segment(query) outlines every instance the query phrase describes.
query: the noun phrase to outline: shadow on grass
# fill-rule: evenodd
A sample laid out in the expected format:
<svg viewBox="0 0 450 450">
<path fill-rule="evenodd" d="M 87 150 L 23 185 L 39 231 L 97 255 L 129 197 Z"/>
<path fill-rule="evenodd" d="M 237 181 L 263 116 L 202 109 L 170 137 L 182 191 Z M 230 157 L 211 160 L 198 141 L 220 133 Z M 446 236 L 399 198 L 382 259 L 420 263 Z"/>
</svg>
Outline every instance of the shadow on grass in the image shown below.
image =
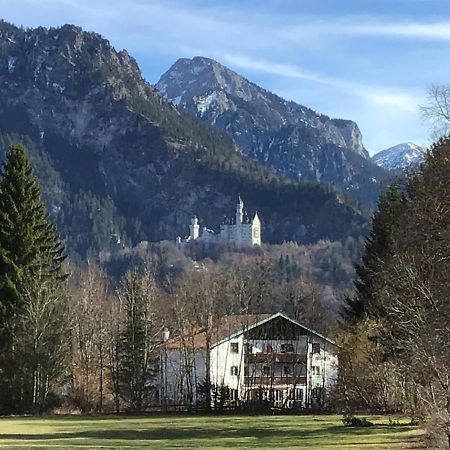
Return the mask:
<svg viewBox="0 0 450 450">
<path fill-rule="evenodd" d="M 197 440 L 253 438 L 260 440 L 270 439 L 293 442 L 304 439 L 329 439 L 331 444 L 340 445 L 339 439 L 352 436 L 362 442 L 351 441 L 352 445 L 364 444 L 364 437 L 372 436 L 375 440 L 377 434 L 384 433 L 374 442 L 378 444 L 399 442 L 402 433 L 411 431 L 410 427 L 396 426 L 398 427 L 375 426 L 370 428 L 348 428 L 341 426 L 330 426 L 317 429 L 288 429 L 275 427 L 271 428 L 263 428 L 247 427 L 219 429 L 202 427 L 159 427 L 154 429 L 102 430 L 87 430 L 75 432 L 60 432 L 49 434 L 0 434 L 0 440 L 33 441 L 67 440 L 76 439 L 130 441 L 142 440 L 146 441 Z"/>
</svg>

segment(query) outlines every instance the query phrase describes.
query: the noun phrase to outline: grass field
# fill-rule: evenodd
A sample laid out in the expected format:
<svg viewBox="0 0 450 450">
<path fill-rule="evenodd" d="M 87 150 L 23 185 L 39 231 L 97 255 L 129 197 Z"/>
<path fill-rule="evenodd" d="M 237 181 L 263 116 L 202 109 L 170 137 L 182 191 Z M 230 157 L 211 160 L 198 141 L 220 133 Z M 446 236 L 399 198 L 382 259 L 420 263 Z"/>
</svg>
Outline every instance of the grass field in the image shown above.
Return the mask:
<svg viewBox="0 0 450 450">
<path fill-rule="evenodd" d="M 65 417 L 44 419 L 40 418 L 0 418 L 0 448 L 21 449 L 56 449 L 60 450 L 81 449 L 199 449 L 240 448 L 283 449 L 377 449 L 381 450 L 419 448 L 419 430 L 413 427 L 401 426 L 385 426 L 389 418 L 373 418 L 377 426 L 369 428 L 347 428 L 342 425 L 339 416 L 200 416 L 168 416 L 164 417 L 109 417 L 93 418 Z"/>
</svg>

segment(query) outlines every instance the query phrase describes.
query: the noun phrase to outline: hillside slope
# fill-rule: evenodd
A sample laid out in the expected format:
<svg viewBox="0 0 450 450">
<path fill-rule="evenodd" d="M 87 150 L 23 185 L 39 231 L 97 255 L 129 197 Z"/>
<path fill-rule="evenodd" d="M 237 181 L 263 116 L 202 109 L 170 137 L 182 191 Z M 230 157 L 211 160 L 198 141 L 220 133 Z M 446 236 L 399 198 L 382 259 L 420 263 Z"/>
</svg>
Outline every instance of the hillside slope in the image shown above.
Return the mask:
<svg viewBox="0 0 450 450">
<path fill-rule="evenodd" d="M 246 158 L 237 151 L 231 139 L 224 134 L 179 111 L 142 78 L 138 65 L 126 51 L 117 52 L 103 37 L 70 25 L 55 29 L 38 28 L 26 31 L 1 21 L 0 26 L 0 152 L 4 152 L 10 140 L 23 140 L 27 145 L 45 190 L 45 196 L 71 250 L 81 256 L 112 248 L 120 242 L 134 244 L 140 240 L 172 239 L 185 233 L 190 216 L 195 213 L 204 221 L 217 227 L 222 217 L 233 209 L 239 191 L 251 208 L 259 211 L 263 221 L 263 239 L 270 242 L 289 240 L 312 242 L 322 238 L 339 239 L 348 235 L 360 235 L 366 231 L 367 222 L 365 217 L 336 192 L 318 184 L 292 182 L 275 175 L 256 162 Z"/>
<path fill-rule="evenodd" d="M 179 59 L 160 79 L 156 85 L 157 89 L 178 107 L 203 121 L 229 134 L 243 153 L 284 175 L 296 180 L 320 181 L 332 184 L 337 189 L 372 207 L 377 203 L 379 184 L 387 173 L 372 162 L 367 151 L 363 146 L 361 134 L 357 124 L 349 120 L 331 119 L 304 106 L 283 99 L 249 81 L 216 61 L 201 56 L 190 59 Z"/>
</svg>

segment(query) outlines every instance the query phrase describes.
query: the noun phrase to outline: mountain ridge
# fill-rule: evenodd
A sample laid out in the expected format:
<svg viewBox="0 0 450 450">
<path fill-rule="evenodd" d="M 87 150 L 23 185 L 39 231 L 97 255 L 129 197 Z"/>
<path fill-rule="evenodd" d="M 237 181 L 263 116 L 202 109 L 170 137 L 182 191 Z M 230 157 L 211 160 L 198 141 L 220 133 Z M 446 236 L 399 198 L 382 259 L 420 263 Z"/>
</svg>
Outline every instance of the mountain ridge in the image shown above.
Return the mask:
<svg viewBox="0 0 450 450">
<path fill-rule="evenodd" d="M 178 59 L 161 77 L 155 87 L 167 98 L 180 109 L 229 134 L 243 154 L 257 160 L 281 174 L 290 178 L 326 182 L 368 204 L 374 206 L 377 200 L 379 183 L 385 176 L 384 171 L 371 162 L 369 154 L 363 145 L 360 130 L 353 121 L 341 119 L 332 119 L 305 106 L 283 99 L 250 81 L 214 60 L 202 57 Z"/>
<path fill-rule="evenodd" d="M 217 227 L 222 217 L 234 204 L 237 193 L 241 192 L 249 206 L 260 211 L 264 222 L 264 240 L 271 242 L 290 240 L 313 242 L 319 239 L 340 239 L 350 234 L 363 235 L 367 228 L 367 217 L 334 191 L 318 184 L 292 182 L 270 172 L 258 163 L 241 155 L 230 138 L 224 133 L 206 125 L 177 109 L 163 98 L 156 89 L 145 81 L 135 60 L 125 51 L 118 52 L 101 36 L 71 25 L 53 29 L 40 28 L 24 30 L 0 21 L 0 153 L 4 152 L 9 142 L 20 139 L 25 142 L 37 167 L 47 201 L 70 247 L 83 256 L 112 246 L 111 240 L 135 244 L 141 240 L 173 239 L 184 231 L 192 214 L 199 214 L 202 219 Z"/>
</svg>

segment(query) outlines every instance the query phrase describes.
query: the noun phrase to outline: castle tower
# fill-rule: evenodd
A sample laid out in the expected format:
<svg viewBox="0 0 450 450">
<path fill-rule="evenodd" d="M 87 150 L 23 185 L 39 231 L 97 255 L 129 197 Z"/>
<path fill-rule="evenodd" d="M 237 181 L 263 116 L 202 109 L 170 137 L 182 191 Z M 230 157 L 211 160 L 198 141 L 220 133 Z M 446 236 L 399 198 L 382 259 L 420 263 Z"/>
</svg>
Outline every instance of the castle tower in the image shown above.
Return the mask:
<svg viewBox="0 0 450 450">
<path fill-rule="evenodd" d="M 241 225 L 243 222 L 243 211 L 244 205 L 239 193 L 239 195 L 238 202 L 236 206 L 236 225 Z"/>
<path fill-rule="evenodd" d="M 252 221 L 252 245 L 261 245 L 261 223 L 257 211 Z"/>
<path fill-rule="evenodd" d="M 195 215 L 191 220 L 191 225 L 189 226 L 190 232 L 190 240 L 195 240 L 199 238 L 199 230 L 200 228 L 198 223 L 198 219 Z"/>
</svg>

